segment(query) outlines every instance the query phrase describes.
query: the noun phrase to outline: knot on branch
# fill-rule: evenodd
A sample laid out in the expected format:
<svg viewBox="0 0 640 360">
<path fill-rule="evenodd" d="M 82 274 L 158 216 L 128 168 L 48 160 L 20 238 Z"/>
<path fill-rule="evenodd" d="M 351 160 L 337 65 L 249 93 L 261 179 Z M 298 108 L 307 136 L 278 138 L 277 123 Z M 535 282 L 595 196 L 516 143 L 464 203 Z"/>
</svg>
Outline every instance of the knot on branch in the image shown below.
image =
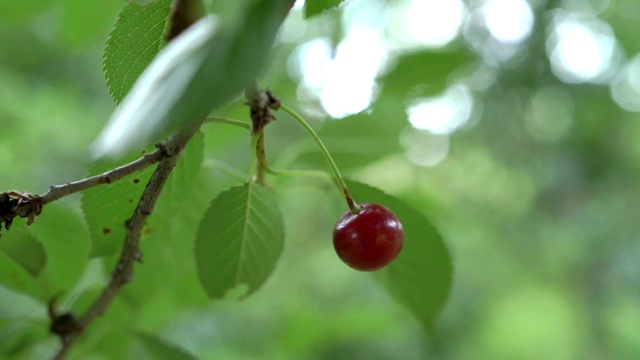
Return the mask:
<svg viewBox="0 0 640 360">
<path fill-rule="evenodd" d="M 248 100 L 247 104 L 250 108 L 250 115 L 253 123 L 252 130 L 253 133 L 258 133 L 270 122 L 276 120 L 276 118 L 270 110 L 277 110 L 280 106 L 280 102 L 272 93 L 268 88 L 265 90 L 260 89 L 256 83 L 254 85 L 246 89 L 245 95 Z"/>
<path fill-rule="evenodd" d="M 8 192 L 0 192 L 0 229 L 3 223 L 6 230 L 9 230 L 13 220 L 16 217 L 27 218 L 26 224 L 29 225 L 35 221 L 35 217 L 42 212 L 43 202 L 40 196 L 31 194 L 27 192 L 8 191 Z"/>
<path fill-rule="evenodd" d="M 48 305 L 48 311 L 51 322 L 50 329 L 51 333 L 58 335 L 63 342 L 70 336 L 75 333 L 80 333 L 82 329 L 81 325 L 73 314 L 69 312 L 62 313 L 58 313 L 55 308 L 56 298 L 53 298 Z"/>
</svg>

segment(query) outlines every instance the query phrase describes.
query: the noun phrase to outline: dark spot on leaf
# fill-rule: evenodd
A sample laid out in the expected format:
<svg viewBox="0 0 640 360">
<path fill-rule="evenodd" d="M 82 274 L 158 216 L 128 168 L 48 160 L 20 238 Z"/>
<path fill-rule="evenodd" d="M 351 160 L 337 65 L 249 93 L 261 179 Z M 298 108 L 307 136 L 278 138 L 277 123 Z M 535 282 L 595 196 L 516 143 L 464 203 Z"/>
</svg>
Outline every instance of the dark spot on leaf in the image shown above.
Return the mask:
<svg viewBox="0 0 640 360">
<path fill-rule="evenodd" d="M 106 235 L 112 232 L 113 231 L 109 228 L 103 228 L 102 232 Z"/>
<path fill-rule="evenodd" d="M 131 197 L 128 201 L 131 203 L 135 202 L 134 201 L 133 197 L 132 199 Z"/>
<path fill-rule="evenodd" d="M 134 184 L 137 184 L 141 181 L 137 178 L 135 178 L 133 181 Z"/>
</svg>

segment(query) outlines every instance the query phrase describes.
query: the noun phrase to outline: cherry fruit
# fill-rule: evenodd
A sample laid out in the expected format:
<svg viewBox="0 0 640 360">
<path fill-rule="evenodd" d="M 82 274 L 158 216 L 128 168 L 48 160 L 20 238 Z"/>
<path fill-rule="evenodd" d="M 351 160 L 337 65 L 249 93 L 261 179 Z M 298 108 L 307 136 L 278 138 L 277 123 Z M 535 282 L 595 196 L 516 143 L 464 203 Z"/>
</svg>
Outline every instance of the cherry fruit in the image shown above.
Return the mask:
<svg viewBox="0 0 640 360">
<path fill-rule="evenodd" d="M 362 271 L 372 271 L 377 270 L 389 264 L 399 255 L 404 243 L 404 231 L 401 223 L 394 213 L 385 207 L 374 203 L 362 203 L 358 213 L 354 214 L 351 210 L 345 212 L 339 219 L 334 228 L 333 237 L 334 248 L 340 259 L 352 268 Z"/>
</svg>

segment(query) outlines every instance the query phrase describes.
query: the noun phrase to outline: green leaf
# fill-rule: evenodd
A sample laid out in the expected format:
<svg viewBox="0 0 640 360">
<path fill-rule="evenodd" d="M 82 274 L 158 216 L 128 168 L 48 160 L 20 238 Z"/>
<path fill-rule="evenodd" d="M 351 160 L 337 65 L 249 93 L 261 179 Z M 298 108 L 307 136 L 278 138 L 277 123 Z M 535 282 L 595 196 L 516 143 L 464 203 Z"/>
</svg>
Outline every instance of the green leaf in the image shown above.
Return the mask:
<svg viewBox="0 0 640 360">
<path fill-rule="evenodd" d="M 178 206 L 183 205 L 187 205 L 184 200 L 186 195 L 192 191 L 198 191 L 192 187 L 199 174 L 204 157 L 204 137 L 202 132 L 198 131 L 187 145 L 178 163 L 172 172 L 163 191 L 162 199 L 170 199 L 168 206 L 170 211 L 174 213 Z M 162 202 L 158 204 L 158 208 L 165 205 L 163 200 Z"/>
<path fill-rule="evenodd" d="M 215 16 L 208 16 L 201 19 L 168 44 L 159 54 L 139 78 L 120 106 L 112 115 L 106 127 L 94 144 L 92 149 L 94 156 L 114 156 L 131 147 L 153 140 L 179 127 L 206 117 L 211 110 L 232 99 L 256 78 L 267 59 L 278 29 L 291 4 L 291 0 L 263 0 L 250 2 L 239 21 L 230 22 L 233 26 L 225 26 Z"/>
<path fill-rule="evenodd" d="M 158 0 L 144 6 L 130 3 L 123 7 L 110 33 L 104 49 L 103 60 L 103 67 L 108 88 L 115 102 L 119 103 L 130 90 L 134 83 L 155 57 L 166 42 L 164 36 L 171 5 L 171 0 Z"/>
<path fill-rule="evenodd" d="M 153 171 L 153 167 L 149 167 L 113 183 L 99 186 L 84 191 L 82 195 L 82 209 L 89 227 L 93 246 L 92 245 L 91 257 L 113 255 L 120 250 L 125 234 L 124 222 L 130 218 Z M 104 160 L 96 162 L 89 167 L 87 176 L 100 174 L 132 161 L 142 156 L 143 151 L 133 153 L 118 160 Z"/>
<path fill-rule="evenodd" d="M 396 260 L 386 267 L 376 273 L 376 278 L 396 300 L 413 314 L 427 332 L 431 333 L 437 316 L 445 304 L 451 287 L 452 277 L 452 265 L 450 256 L 441 236 L 426 217 L 414 209 L 395 198 L 379 190 L 364 184 L 353 181 L 346 181 L 353 196 L 360 202 L 373 202 L 378 203 L 392 210 L 401 221 L 405 231 L 405 243 L 402 251 Z"/>
<path fill-rule="evenodd" d="M 142 346 L 149 352 L 150 358 L 168 360 L 192 360 L 197 358 L 180 348 L 176 345 L 167 343 L 166 341 L 155 336 L 139 332 L 136 333 L 136 337 Z"/>
<path fill-rule="evenodd" d="M 282 217 L 273 194 L 264 187 L 254 184 L 247 184 L 232 188 L 220 194 L 211 204 L 200 224 L 195 243 L 195 255 L 200 281 L 211 298 L 221 298 L 229 291 L 240 285 L 248 286 L 247 295 L 253 292 L 263 284 L 271 273 L 282 252 L 284 239 L 284 227 Z"/>
<path fill-rule="evenodd" d="M 383 91 L 381 99 L 390 94 L 403 96 L 410 95 L 413 97 L 435 95 L 445 90 L 448 84 L 447 80 L 452 72 L 469 62 L 468 56 L 461 52 L 443 52 L 423 51 L 404 55 L 400 57 L 394 69 L 380 79 L 383 84 Z"/>
<path fill-rule="evenodd" d="M 43 269 L 47 260 L 47 255 L 45 250 L 41 243 L 32 235 L 28 232 L 21 219 L 14 222 L 14 226 L 8 231 L 4 231 L 0 241 L 0 250 L 22 267 L 30 274 L 34 277 L 37 277 Z"/>
<path fill-rule="evenodd" d="M 35 298 L 42 299 L 43 295 L 42 287 L 34 276 L 22 265 L 18 263 L 4 251 L 0 251 L 0 283 L 7 288 L 25 294 L 29 295 Z M 3 233 L 3 239 L 7 234 Z M 18 225 L 14 223 L 14 226 Z"/>
<path fill-rule="evenodd" d="M 44 321 L 47 319 L 46 308 L 43 304 L 28 296 L 15 292 L 0 285 L 0 319 L 7 319 L 18 320 Z"/>
<path fill-rule="evenodd" d="M 304 6 L 304 17 L 307 19 L 311 17 L 319 14 L 326 10 L 339 6 L 344 0 L 306 0 Z"/>
<path fill-rule="evenodd" d="M 5 277 L 0 276 L 0 281 L 9 288 L 41 298 L 57 295 L 61 292 L 70 290 L 84 272 L 87 265 L 91 243 L 87 229 L 79 214 L 69 207 L 56 203 L 47 205 L 35 223 L 28 227 L 21 220 L 15 221 L 10 231 L 5 232 L 0 240 L 0 246 L 3 254 L 12 259 L 15 264 L 19 264 L 34 279 L 27 279 L 25 274 L 12 268 L 11 264 L 4 264 Z M 0 257 L 0 262 L 5 261 Z"/>
<path fill-rule="evenodd" d="M 128 3 L 135 4 L 140 6 L 144 6 L 156 0 L 127 0 Z"/>
<path fill-rule="evenodd" d="M 44 271 L 41 276 L 49 294 L 54 295 L 64 291 L 68 291 L 78 280 L 84 272 L 87 265 L 91 248 L 91 239 L 86 226 L 79 213 L 67 206 L 57 203 L 47 205 L 35 223 L 28 228 L 29 232 L 39 239 L 47 254 L 47 260 Z"/>
</svg>

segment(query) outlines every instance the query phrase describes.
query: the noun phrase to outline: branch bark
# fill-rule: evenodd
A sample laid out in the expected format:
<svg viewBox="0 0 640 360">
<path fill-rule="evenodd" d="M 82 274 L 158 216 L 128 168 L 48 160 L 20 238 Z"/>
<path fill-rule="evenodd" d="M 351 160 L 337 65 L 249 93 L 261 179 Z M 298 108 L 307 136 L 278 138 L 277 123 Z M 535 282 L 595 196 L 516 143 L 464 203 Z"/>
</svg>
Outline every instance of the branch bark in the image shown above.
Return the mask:
<svg viewBox="0 0 640 360">
<path fill-rule="evenodd" d="M 156 203 L 171 172 L 177 163 L 183 150 L 199 128 L 202 122 L 198 121 L 179 131 L 158 146 L 157 152 L 161 153 L 163 158 L 156 168 L 142 195 L 138 204 L 131 218 L 125 223 L 126 231 L 125 241 L 120 258 L 107 286 L 93 304 L 66 334 L 61 334 L 62 345 L 53 358 L 62 360 L 87 327 L 99 316 L 105 313 L 111 303 L 123 287 L 132 280 L 134 263 L 143 259 L 139 247 L 139 243 L 142 231 L 147 219 L 152 213 Z M 68 317 L 68 314 L 63 314 L 59 317 Z M 71 188 L 82 187 L 79 185 L 75 185 Z"/>
<path fill-rule="evenodd" d="M 257 137 L 256 148 L 251 150 L 255 152 L 257 159 L 257 167 L 254 180 L 260 184 L 265 185 L 265 173 L 269 167 L 266 152 L 264 134 L 264 127 L 276 119 L 271 110 L 277 110 L 280 106 L 280 101 L 273 95 L 269 89 L 263 90 L 259 87 L 258 83 L 254 80 L 253 84 L 246 88 L 245 92 L 245 96 L 247 100 L 247 104 L 250 108 L 250 116 L 252 120 L 252 134 Z"/>
<path fill-rule="evenodd" d="M 179 131 L 164 142 L 153 152 L 136 161 L 103 174 L 61 186 L 54 186 L 43 196 L 35 196 L 39 210 L 46 204 L 69 194 L 81 191 L 100 184 L 109 183 L 153 164 L 159 162 L 132 216 L 126 223 L 126 234 L 121 256 L 107 286 L 85 314 L 77 320 L 70 314 L 57 314 L 52 302 L 48 308 L 52 319 L 52 331 L 59 335 L 63 343 L 53 359 L 63 359 L 88 326 L 99 316 L 105 312 L 124 285 L 132 280 L 135 261 L 140 261 L 142 257 L 139 246 L 141 234 L 147 218 L 150 216 L 171 172 L 177 163 L 179 156 L 202 123 L 202 119 Z M 267 167 L 263 135 L 264 126 L 274 118 L 269 109 L 277 109 L 279 103 L 268 90 L 264 92 L 255 85 L 247 91 L 250 104 L 254 135 L 259 133 L 261 161 L 260 171 L 261 175 Z M 172 39 L 203 15 L 202 0 L 172 0 L 171 26 L 167 35 L 168 40 Z M 287 0 L 287 6 L 281 19 L 284 19 L 295 0 Z M 6 194 L 11 204 L 22 200 L 11 199 L 10 195 Z M 2 210 L 0 206 L 0 220 L 6 221 Z M 33 211 L 30 211 L 29 221 L 33 219 Z"/>
<path fill-rule="evenodd" d="M 153 153 L 125 166 L 113 170 L 107 173 L 78 182 L 67 184 L 64 188 L 52 187 L 41 199 L 44 205 L 47 201 L 52 201 L 69 193 L 80 191 L 92 186 L 103 183 L 108 183 L 159 161 L 159 163 L 145 189 L 131 218 L 125 223 L 126 229 L 125 241 L 120 258 L 108 284 L 93 304 L 77 322 L 73 322 L 68 333 L 59 334 L 62 341 L 62 345 L 58 352 L 54 355 L 54 359 L 63 359 L 74 344 L 88 326 L 99 316 L 105 313 L 107 309 L 124 285 L 132 280 L 134 263 L 142 259 L 139 244 L 142 231 L 147 219 L 152 213 L 156 203 L 163 189 L 183 150 L 202 124 L 205 119 L 199 119 L 180 130 L 159 145 Z M 204 6 L 201 0 L 172 0 L 171 26 L 167 35 L 169 41 L 179 34 L 204 15 Z M 61 319 L 65 321 L 73 318 L 71 314 L 57 315 L 50 304 L 50 311 L 52 318 L 52 331 L 56 325 L 56 320 Z"/>
</svg>

